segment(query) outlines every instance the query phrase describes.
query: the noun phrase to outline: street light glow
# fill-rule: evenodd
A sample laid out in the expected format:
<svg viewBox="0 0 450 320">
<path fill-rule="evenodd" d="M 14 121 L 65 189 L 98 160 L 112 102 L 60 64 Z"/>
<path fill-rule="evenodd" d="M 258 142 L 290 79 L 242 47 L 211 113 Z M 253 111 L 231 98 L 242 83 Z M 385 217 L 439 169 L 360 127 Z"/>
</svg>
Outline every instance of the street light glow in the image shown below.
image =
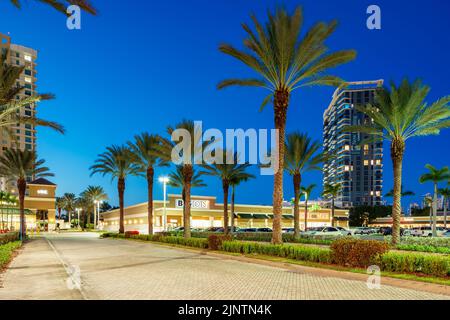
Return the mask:
<svg viewBox="0 0 450 320">
<path fill-rule="evenodd" d="M 168 179 L 170 178 L 166 176 L 162 176 L 158 178 L 159 182 L 163 183 L 167 183 L 171 180 Z"/>
</svg>

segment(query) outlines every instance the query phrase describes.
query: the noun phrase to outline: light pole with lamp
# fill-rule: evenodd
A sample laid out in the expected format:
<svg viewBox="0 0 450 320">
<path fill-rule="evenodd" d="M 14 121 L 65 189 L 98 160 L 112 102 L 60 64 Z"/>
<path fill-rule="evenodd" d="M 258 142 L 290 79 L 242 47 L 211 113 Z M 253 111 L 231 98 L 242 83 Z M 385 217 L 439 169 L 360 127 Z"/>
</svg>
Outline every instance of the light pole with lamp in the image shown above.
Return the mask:
<svg viewBox="0 0 450 320">
<path fill-rule="evenodd" d="M 100 204 L 104 201 L 100 200 L 96 200 L 97 210 L 96 220 L 95 222 L 97 226 L 99 225 L 100 211 Z"/>
<path fill-rule="evenodd" d="M 81 208 L 76 208 L 77 214 L 77 225 L 79 229 L 80 227 L 80 214 Z"/>
<path fill-rule="evenodd" d="M 165 176 L 161 176 L 163 177 L 159 177 L 159 182 L 163 183 L 163 231 L 167 231 L 167 220 L 166 203 L 166 197 L 167 183 L 169 182 L 169 178 Z"/>
</svg>

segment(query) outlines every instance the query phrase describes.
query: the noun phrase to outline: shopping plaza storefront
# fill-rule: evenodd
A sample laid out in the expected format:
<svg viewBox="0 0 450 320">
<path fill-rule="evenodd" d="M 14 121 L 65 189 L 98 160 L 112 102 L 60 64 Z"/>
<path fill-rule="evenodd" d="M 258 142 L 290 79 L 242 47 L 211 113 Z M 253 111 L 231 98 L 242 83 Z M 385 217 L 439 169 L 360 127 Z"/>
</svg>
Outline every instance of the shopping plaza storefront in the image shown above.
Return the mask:
<svg viewBox="0 0 450 320">
<path fill-rule="evenodd" d="M 402 228 L 410 228 L 427 227 L 432 224 L 432 217 L 428 216 L 402 216 L 400 220 L 400 224 Z M 370 225 L 372 227 L 377 227 L 390 226 L 394 223 L 392 217 L 384 217 L 382 218 L 378 218 L 373 221 Z M 444 217 L 443 213 L 438 211 L 438 214 L 436 220 L 436 224 L 439 228 L 444 226 Z M 448 223 L 450 219 L 447 219 Z"/>
<path fill-rule="evenodd" d="M 191 196 L 191 227 L 196 228 L 221 227 L 224 225 L 223 216 L 223 203 L 216 203 L 216 197 L 204 196 Z M 235 204 L 234 222 L 237 227 L 271 227 L 273 219 L 273 210 L 272 206 L 261 205 Z M 180 195 L 169 194 L 165 209 L 163 201 L 154 201 L 154 222 L 155 231 L 162 231 L 164 217 L 166 214 L 167 226 L 169 230 L 182 225 L 183 207 L 183 202 Z M 146 202 L 124 208 L 124 217 L 125 231 L 138 231 L 141 233 L 148 233 L 147 206 Z M 331 209 L 321 207 L 317 204 L 312 203 L 309 207 L 308 212 L 308 227 L 328 226 L 331 225 Z M 103 222 L 101 227 L 105 230 L 110 231 L 118 231 L 119 227 L 119 210 L 117 209 L 108 212 L 102 213 Z M 285 205 L 282 210 L 282 227 L 293 227 L 293 207 L 290 205 Z M 335 221 L 338 226 L 348 227 L 348 210 L 335 210 Z M 305 210 L 303 205 L 300 209 L 300 226 L 303 230 L 305 222 Z"/>
<path fill-rule="evenodd" d="M 28 231 L 43 230 L 54 230 L 56 226 L 55 194 L 57 185 L 45 179 L 41 178 L 27 184 L 27 188 L 24 206 L 25 208 L 25 215 L 26 227 Z M 14 205 L 5 203 L 0 208 L 0 229 L 15 230 L 20 230 L 20 216 L 18 206 L 18 204 Z"/>
</svg>

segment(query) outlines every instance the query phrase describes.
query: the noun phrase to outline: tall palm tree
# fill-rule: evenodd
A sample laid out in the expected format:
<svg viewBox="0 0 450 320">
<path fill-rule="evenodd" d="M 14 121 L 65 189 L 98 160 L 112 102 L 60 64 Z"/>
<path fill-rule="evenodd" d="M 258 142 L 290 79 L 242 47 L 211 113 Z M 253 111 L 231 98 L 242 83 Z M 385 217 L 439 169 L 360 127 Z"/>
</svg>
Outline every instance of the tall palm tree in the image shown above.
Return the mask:
<svg viewBox="0 0 450 320">
<path fill-rule="evenodd" d="M 415 196 L 415 193 L 412 191 L 404 191 L 402 186 L 401 192 L 401 196 L 403 197 L 410 196 Z M 383 196 L 387 197 L 393 197 L 394 195 L 394 189 L 391 189 L 391 190 Z"/>
<path fill-rule="evenodd" d="M 183 120 L 174 127 L 169 126 L 167 129 L 167 133 L 171 136 L 177 130 L 182 130 L 189 134 L 190 154 L 186 154 L 184 150 L 178 150 L 178 155 L 174 151 L 178 147 L 175 143 L 167 139 L 162 139 L 161 147 L 158 147 L 159 151 L 159 154 L 164 161 L 172 161 L 182 165 L 183 172 L 182 176 L 185 180 L 183 184 L 185 195 L 184 208 L 185 212 L 184 223 L 184 237 L 189 238 L 191 234 L 190 230 L 191 202 L 190 204 L 191 194 L 191 188 L 194 171 L 194 164 L 199 162 L 197 155 L 201 155 L 204 149 L 212 142 L 208 141 L 202 142 L 201 132 L 195 129 L 195 125 L 194 121 L 188 120 Z M 178 159 L 173 159 L 171 158 L 176 155 Z"/>
<path fill-rule="evenodd" d="M 232 154 L 228 151 L 223 153 L 223 160 L 221 164 L 217 163 L 213 164 L 205 164 L 201 166 L 205 169 L 201 173 L 206 175 L 218 177 L 222 181 L 223 199 L 223 205 L 224 233 L 228 234 L 229 230 L 228 225 L 229 220 L 228 211 L 228 202 L 229 190 L 230 186 L 234 181 L 248 179 L 254 177 L 253 175 L 246 172 L 250 164 L 246 163 L 242 164 L 238 164 L 239 160 L 237 153 Z M 228 165 L 227 160 L 229 158 L 233 159 L 232 163 Z M 232 220 L 235 218 L 232 216 Z"/>
<path fill-rule="evenodd" d="M 119 198 L 120 220 L 119 233 L 124 233 L 124 195 L 126 184 L 126 177 L 131 175 L 140 176 L 139 168 L 135 163 L 135 157 L 128 147 L 124 146 L 114 146 L 106 147 L 107 151 L 99 155 L 94 165 L 90 166 L 91 176 L 97 173 L 104 175 L 110 175 L 112 179 L 117 179 L 117 185 Z"/>
<path fill-rule="evenodd" d="M 61 217 L 61 211 L 63 210 L 64 206 L 64 198 L 62 197 L 56 197 L 55 202 L 56 207 L 58 214 L 58 218 L 60 221 Z"/>
<path fill-rule="evenodd" d="M 140 135 L 136 135 L 134 138 L 134 142 L 128 142 L 130 149 L 136 156 L 136 164 L 143 173 L 145 172 L 147 181 L 148 203 L 147 209 L 148 211 L 148 233 L 153 235 L 153 191 L 154 173 L 155 167 L 167 166 L 168 162 L 162 159 L 159 155 L 159 151 L 161 146 L 162 140 L 158 135 L 151 135 L 145 132 Z"/>
<path fill-rule="evenodd" d="M 71 216 L 75 210 L 76 208 L 77 197 L 76 196 L 74 193 L 64 193 L 62 197 L 63 209 L 66 213 L 68 218 L 68 221 L 71 228 Z"/>
<path fill-rule="evenodd" d="M 35 151 L 11 149 L 7 149 L 0 157 L 0 176 L 6 177 L 9 181 L 15 181 L 18 190 L 19 198 L 20 222 L 20 234 L 22 239 L 26 235 L 25 214 L 24 202 L 27 185 L 27 177 L 39 178 L 53 176 L 53 174 L 49 172 L 49 168 L 44 166 L 45 160 L 41 159 L 37 161 L 37 156 Z"/>
<path fill-rule="evenodd" d="M 294 236 L 298 237 L 300 233 L 299 202 L 300 200 L 302 175 L 306 172 L 314 170 L 319 170 L 323 169 L 318 165 L 326 159 L 325 154 L 319 151 L 321 144 L 317 141 L 313 141 L 307 134 L 303 134 L 298 132 L 295 132 L 288 135 L 286 139 L 285 154 L 285 162 L 284 166 L 286 171 L 293 177 L 294 197 Z"/>
<path fill-rule="evenodd" d="M 343 131 L 352 132 L 358 132 L 369 135 L 372 139 L 381 140 L 385 139 L 391 142 L 391 158 L 393 165 L 394 186 L 393 207 L 392 213 L 393 223 L 392 244 L 395 245 L 399 242 L 400 232 L 401 204 L 402 170 L 406 141 L 414 136 L 439 135 L 441 129 L 450 127 L 450 109 L 449 105 L 450 96 L 442 98 L 430 105 L 425 102 L 430 89 L 418 80 L 412 83 L 405 79 L 398 87 L 393 82 L 389 88 L 385 87 L 376 92 L 374 104 L 355 107 L 372 120 L 365 124 L 345 127 Z"/>
<path fill-rule="evenodd" d="M 77 215 L 78 224 L 82 229 L 86 228 L 89 223 L 90 225 L 90 221 L 91 211 L 93 208 L 93 203 L 91 198 L 84 192 L 82 192 L 78 198 L 77 197 L 75 203 L 74 207 L 78 210 L 77 211 L 79 210 L 79 216 Z"/>
<path fill-rule="evenodd" d="M 275 169 L 273 199 L 274 214 L 273 229 L 273 243 L 282 243 L 281 226 L 281 221 L 283 194 L 283 178 L 285 134 L 287 111 L 292 91 L 304 87 L 316 85 L 340 85 L 343 81 L 338 77 L 326 74 L 327 70 L 348 62 L 356 58 L 356 52 L 352 50 L 347 50 L 330 53 L 325 41 L 332 35 L 338 23 L 334 21 L 329 23 L 319 22 L 306 32 L 304 36 L 300 37 L 303 21 L 303 15 L 301 7 L 297 7 L 291 15 L 283 9 L 278 9 L 275 14 L 268 13 L 268 22 L 264 25 L 259 22 L 255 16 L 251 16 L 255 28 L 255 32 L 246 24 L 242 25 L 248 36 L 243 42 L 247 50 L 241 51 L 228 44 L 224 44 L 219 47 L 220 51 L 237 59 L 252 69 L 258 74 L 258 78 L 252 79 L 230 79 L 222 81 L 218 85 L 219 89 L 234 85 L 259 87 L 269 90 L 269 94 L 262 102 L 261 109 L 272 100 L 273 102 L 275 127 L 279 134 L 276 153 L 278 157 L 279 167 Z"/>
<path fill-rule="evenodd" d="M 436 237 L 437 235 L 436 225 L 437 215 L 437 211 L 438 183 L 442 181 L 448 181 L 450 178 L 450 171 L 447 166 L 440 169 L 435 167 L 428 163 L 425 167 L 430 171 L 422 175 L 419 179 L 420 183 L 433 182 L 434 188 L 433 203 L 432 208 L 433 206 L 433 211 L 432 228 L 433 236 Z"/>
<path fill-rule="evenodd" d="M 86 188 L 80 195 L 80 197 L 85 198 L 88 202 L 88 211 L 93 208 L 94 216 L 94 229 L 97 223 L 97 216 L 100 213 L 96 213 L 96 203 L 99 201 L 103 201 L 108 199 L 108 197 L 103 188 L 104 187 L 98 186 L 93 186 L 91 185 Z M 88 213 L 88 219 L 87 223 L 90 224 L 90 213 Z"/>
<path fill-rule="evenodd" d="M 304 195 L 305 199 L 305 231 L 307 230 L 308 212 L 308 201 L 310 196 L 312 192 L 316 186 L 316 184 L 311 184 L 305 187 L 301 187 L 300 192 Z"/>
<path fill-rule="evenodd" d="M 324 197 L 331 198 L 331 218 L 332 226 L 336 225 L 335 224 L 335 200 L 341 190 L 341 185 L 339 184 L 331 185 L 333 184 L 325 184 L 324 188 L 323 193 L 322 193 Z"/>
<path fill-rule="evenodd" d="M 67 7 L 71 5 L 77 5 L 83 10 L 93 15 L 97 15 L 97 11 L 90 3 L 90 1 L 86 0 L 39 0 L 37 1 L 45 4 L 48 5 L 59 12 L 66 14 Z M 23 3 L 19 0 L 10 0 L 12 4 L 16 7 L 20 9 L 21 7 L 21 3 Z"/>
<path fill-rule="evenodd" d="M 450 198 L 450 188 L 448 187 L 444 188 L 442 188 L 438 190 L 439 193 L 442 197 L 443 195 L 443 207 L 444 213 L 443 211 L 444 217 L 444 228 L 447 228 L 447 205 L 448 201 Z"/>
<path fill-rule="evenodd" d="M 187 208 L 186 201 L 187 201 L 186 194 L 186 183 L 187 179 L 184 175 L 186 171 L 184 169 L 184 165 L 178 165 L 175 170 L 169 174 L 169 180 L 168 185 L 173 187 L 182 189 L 183 211 L 183 222 L 184 230 L 188 228 L 190 229 L 190 211 L 189 214 L 186 209 Z M 202 187 L 207 186 L 201 178 L 201 173 L 193 169 L 192 176 L 190 180 L 190 188 L 198 187 Z M 186 232 L 184 231 L 184 235 L 186 238 Z M 186 226 L 186 221 L 189 221 L 189 222 Z M 190 231 L 189 234 L 190 237 Z"/>
<path fill-rule="evenodd" d="M 11 127 L 16 125 L 17 123 L 26 124 L 30 124 L 36 126 L 43 126 L 51 128 L 61 133 L 64 133 L 64 128 L 60 124 L 33 116 L 27 116 L 22 114 L 21 110 L 27 106 L 34 105 L 41 101 L 55 98 L 53 94 L 43 94 L 28 96 L 24 98 L 16 99 L 24 91 L 25 87 L 17 85 L 25 66 L 16 66 L 8 63 L 7 53 L 0 53 L 0 127 L 8 134 L 14 138 L 14 133 Z"/>
</svg>

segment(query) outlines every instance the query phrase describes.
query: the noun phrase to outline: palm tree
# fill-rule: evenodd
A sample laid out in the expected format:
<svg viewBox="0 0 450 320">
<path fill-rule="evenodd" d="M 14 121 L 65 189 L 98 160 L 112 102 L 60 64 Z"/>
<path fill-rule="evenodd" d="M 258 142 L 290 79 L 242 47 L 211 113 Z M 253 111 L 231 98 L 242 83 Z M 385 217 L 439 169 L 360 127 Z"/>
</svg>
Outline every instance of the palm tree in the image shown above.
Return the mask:
<svg viewBox="0 0 450 320">
<path fill-rule="evenodd" d="M 94 165 L 90 166 L 91 176 L 97 173 L 104 175 L 110 175 L 113 179 L 117 178 L 117 185 L 119 198 L 120 220 L 119 233 L 124 233 L 124 193 L 126 185 L 125 181 L 127 176 L 133 175 L 137 176 L 140 175 L 139 169 L 135 162 L 135 157 L 127 146 L 114 146 L 107 147 L 107 151 L 99 155 Z"/>
<path fill-rule="evenodd" d="M 326 197 L 331 198 L 331 218 L 332 226 L 336 225 L 335 224 L 335 200 L 341 190 L 341 185 L 339 184 L 333 185 L 329 184 L 325 184 L 323 192 L 323 196 Z"/>
<path fill-rule="evenodd" d="M 64 14 L 68 14 L 67 13 L 66 11 L 68 6 L 73 5 L 77 5 L 83 10 L 93 15 L 97 15 L 97 11 L 90 3 L 90 1 L 86 0 L 38 0 L 38 2 L 40 2 L 50 6 L 54 9 Z M 16 7 L 20 9 L 21 7 L 21 1 L 19 0 L 10 0 L 12 4 Z"/>
<path fill-rule="evenodd" d="M 401 193 L 401 197 L 411 196 L 415 196 L 415 193 L 412 191 L 404 191 L 402 186 Z M 383 196 L 387 197 L 393 197 L 394 195 L 394 189 L 391 189 L 391 190 Z"/>
<path fill-rule="evenodd" d="M 55 202 L 56 207 L 58 214 L 58 218 L 60 221 L 61 217 L 61 212 L 64 207 L 64 198 L 62 197 L 56 197 Z"/>
<path fill-rule="evenodd" d="M 68 221 L 71 228 L 71 216 L 75 210 L 76 208 L 77 197 L 76 196 L 74 193 L 64 193 L 62 197 L 63 209 L 64 211 L 65 209 L 68 219 Z"/>
<path fill-rule="evenodd" d="M 2 53 L 0 59 L 0 127 L 8 134 L 14 138 L 14 133 L 11 127 L 16 125 L 17 123 L 26 124 L 30 124 L 36 126 L 43 126 L 51 128 L 61 133 L 64 133 L 64 129 L 60 124 L 31 116 L 22 115 L 20 111 L 27 106 L 33 105 L 41 101 L 55 98 L 53 94 L 43 94 L 28 96 L 24 98 L 16 99 L 25 88 L 25 87 L 17 85 L 25 66 L 16 66 L 8 63 L 7 53 Z"/>
<path fill-rule="evenodd" d="M 12 218 L 14 210 L 18 203 L 18 201 L 17 197 L 13 195 L 8 193 L 6 199 L 7 205 L 8 205 L 6 213 L 6 220 L 8 225 L 8 218 L 11 209 L 11 222 L 7 228 L 9 230 L 11 230 L 12 222 Z"/>
<path fill-rule="evenodd" d="M 187 201 L 186 194 L 186 183 L 187 179 L 184 175 L 186 171 L 184 169 L 184 165 L 178 165 L 175 170 L 169 174 L 169 180 L 168 185 L 174 187 L 182 189 L 183 211 L 183 217 L 184 235 L 186 238 L 186 231 L 185 233 L 186 228 L 190 228 L 190 212 L 188 213 L 186 209 L 187 208 L 186 201 Z M 201 173 L 193 169 L 192 176 L 190 180 L 190 188 L 197 187 L 202 187 L 207 186 L 201 178 Z M 186 226 L 186 221 L 189 223 Z M 190 231 L 189 234 L 190 237 Z"/>
<path fill-rule="evenodd" d="M 301 187 L 302 175 L 306 172 L 314 170 L 322 170 L 318 165 L 325 160 L 325 154 L 319 151 L 321 144 L 317 141 L 312 141 L 308 135 L 297 132 L 295 132 L 288 135 L 286 139 L 287 140 L 285 148 L 285 170 L 293 177 L 294 195 L 294 236 L 298 237 L 300 233 L 299 203 L 301 192 Z"/>
<path fill-rule="evenodd" d="M 434 183 L 434 187 L 433 206 L 432 204 L 433 209 L 432 230 L 434 238 L 437 236 L 436 226 L 437 214 L 437 207 L 438 187 L 438 183 L 442 181 L 448 181 L 450 178 L 450 172 L 448 166 L 438 169 L 430 164 L 427 164 L 425 167 L 430 171 L 422 175 L 419 179 L 420 183 L 430 182 L 430 181 Z"/>
<path fill-rule="evenodd" d="M 93 202 L 91 198 L 84 192 L 82 192 L 78 198 L 77 197 L 74 206 L 77 210 L 81 211 L 79 217 L 77 214 L 77 225 L 81 227 L 83 229 L 87 227 L 89 228 L 88 224 L 90 224 L 91 209 L 93 209 Z M 82 222 L 79 221 L 82 220 Z"/>
<path fill-rule="evenodd" d="M 42 165 L 46 162 L 42 159 L 38 160 L 35 151 L 11 149 L 7 149 L 0 157 L 0 176 L 6 177 L 9 181 L 16 181 L 19 197 L 20 223 L 20 235 L 22 240 L 26 234 L 24 201 L 27 185 L 27 177 L 39 178 L 53 176 L 53 174 L 49 172 L 49 168 Z"/>
<path fill-rule="evenodd" d="M 432 227 L 432 223 L 433 205 L 433 197 L 428 194 L 424 196 L 424 206 L 428 207 L 429 209 L 429 217 L 430 227 Z"/>
<path fill-rule="evenodd" d="M 221 180 L 222 184 L 223 196 L 223 205 L 224 233 L 228 234 L 229 231 L 228 226 L 229 219 L 228 214 L 228 198 L 230 185 L 235 181 L 240 180 L 240 181 L 254 177 L 254 176 L 246 172 L 246 169 L 251 165 L 247 163 L 239 164 L 238 154 L 236 153 L 232 154 L 228 151 L 223 153 L 223 160 L 221 164 L 217 163 L 213 164 L 206 164 L 202 165 L 205 171 L 200 172 L 203 174 L 217 177 Z M 232 163 L 228 165 L 227 160 L 229 158 L 233 159 Z M 234 219 L 234 216 L 231 217 Z"/>
<path fill-rule="evenodd" d="M 429 105 L 425 101 L 430 89 L 418 80 L 412 84 L 406 79 L 397 87 L 393 82 L 390 88 L 384 87 L 376 92 L 374 104 L 355 107 L 371 119 L 365 124 L 345 127 L 343 131 L 352 132 L 357 132 L 369 135 L 372 139 L 381 140 L 385 139 L 391 142 L 391 157 L 393 165 L 394 185 L 393 208 L 392 212 L 393 222 L 392 244 L 395 245 L 399 242 L 400 232 L 401 204 L 402 168 L 406 140 L 415 136 L 438 135 L 441 129 L 450 127 L 450 110 L 449 106 L 450 96 L 444 97 Z"/>
<path fill-rule="evenodd" d="M 147 133 L 143 133 L 139 135 L 134 136 L 134 142 L 128 142 L 130 149 L 136 156 L 136 164 L 142 172 L 146 172 L 148 199 L 148 233 L 153 235 L 153 193 L 154 171 L 155 167 L 164 166 L 168 165 L 167 161 L 164 161 L 158 154 L 161 146 L 162 140 L 158 135 L 151 135 Z"/>
<path fill-rule="evenodd" d="M 316 184 L 311 184 L 305 187 L 301 187 L 300 191 L 301 191 L 302 195 L 303 193 L 305 197 L 305 232 L 307 229 L 308 209 L 308 201 L 311 194 L 313 190 L 316 186 Z"/>
<path fill-rule="evenodd" d="M 448 187 L 444 188 L 442 188 L 438 190 L 439 194 L 443 196 L 443 207 L 444 213 L 443 211 L 444 217 L 444 228 L 447 228 L 447 203 L 450 198 L 450 188 Z M 450 180 L 449 183 L 450 185 Z"/>
<path fill-rule="evenodd" d="M 108 197 L 103 188 L 104 187 L 98 186 L 88 186 L 80 195 L 80 197 L 85 198 L 88 202 L 88 211 L 92 208 L 94 212 L 94 228 L 95 228 L 97 221 L 97 214 L 100 215 L 98 214 L 100 213 L 96 213 L 96 206 L 95 206 L 97 202 L 106 200 L 109 198 Z M 90 213 L 88 213 L 88 216 L 87 223 L 90 224 Z"/>
<path fill-rule="evenodd" d="M 183 120 L 174 127 L 168 127 L 167 131 L 170 136 L 177 130 L 181 130 L 184 132 L 189 134 L 189 143 L 190 147 L 189 150 L 190 154 L 185 153 L 185 150 L 181 150 L 177 149 L 177 145 L 170 140 L 166 139 L 162 139 L 160 148 L 158 147 L 160 156 L 163 160 L 168 162 L 171 161 L 182 165 L 182 169 L 183 171 L 182 176 L 185 180 L 183 184 L 185 195 L 184 208 L 185 212 L 184 221 L 184 237 L 189 238 L 191 234 L 190 230 L 191 202 L 190 204 L 191 194 L 191 188 L 194 171 L 194 164 L 199 162 L 197 155 L 202 153 L 205 148 L 212 142 L 208 141 L 202 142 L 201 132 L 195 129 L 195 123 L 190 120 Z M 173 154 L 177 156 L 177 159 L 172 159 Z M 178 150 L 178 154 L 174 153 L 174 150 Z"/>
<path fill-rule="evenodd" d="M 249 179 L 256 178 L 253 174 L 246 173 L 242 173 L 244 174 L 237 175 L 232 178 L 230 182 L 231 188 L 231 202 L 230 209 L 232 218 L 231 221 L 231 231 L 233 234 L 235 227 L 234 228 L 235 207 L 235 199 L 236 187 L 242 183 L 248 181 Z"/>
<path fill-rule="evenodd" d="M 282 243 L 281 228 L 281 221 L 283 194 L 283 181 L 285 130 L 287 113 L 291 92 L 302 87 L 317 85 L 339 85 L 343 82 L 340 78 L 324 73 L 329 69 L 353 60 L 356 56 L 356 52 L 352 50 L 339 51 L 330 53 L 325 42 L 335 30 L 338 22 L 334 21 L 329 23 L 321 22 L 317 23 L 300 39 L 303 21 L 303 15 L 301 7 L 297 7 L 291 16 L 283 9 L 278 9 L 275 14 L 268 13 L 268 21 L 264 26 L 257 20 L 255 16 L 251 16 L 256 32 L 251 29 L 246 23 L 242 25 L 248 36 L 243 42 L 247 50 L 241 51 L 228 44 L 220 45 L 220 51 L 237 59 L 255 71 L 260 77 L 256 79 L 230 79 L 222 81 L 218 85 L 219 89 L 234 85 L 259 87 L 269 90 L 269 95 L 262 101 L 261 110 L 272 99 L 273 103 L 275 128 L 279 134 L 276 154 L 278 158 L 279 167 L 275 171 L 273 197 L 274 217 L 272 243 Z"/>
</svg>

